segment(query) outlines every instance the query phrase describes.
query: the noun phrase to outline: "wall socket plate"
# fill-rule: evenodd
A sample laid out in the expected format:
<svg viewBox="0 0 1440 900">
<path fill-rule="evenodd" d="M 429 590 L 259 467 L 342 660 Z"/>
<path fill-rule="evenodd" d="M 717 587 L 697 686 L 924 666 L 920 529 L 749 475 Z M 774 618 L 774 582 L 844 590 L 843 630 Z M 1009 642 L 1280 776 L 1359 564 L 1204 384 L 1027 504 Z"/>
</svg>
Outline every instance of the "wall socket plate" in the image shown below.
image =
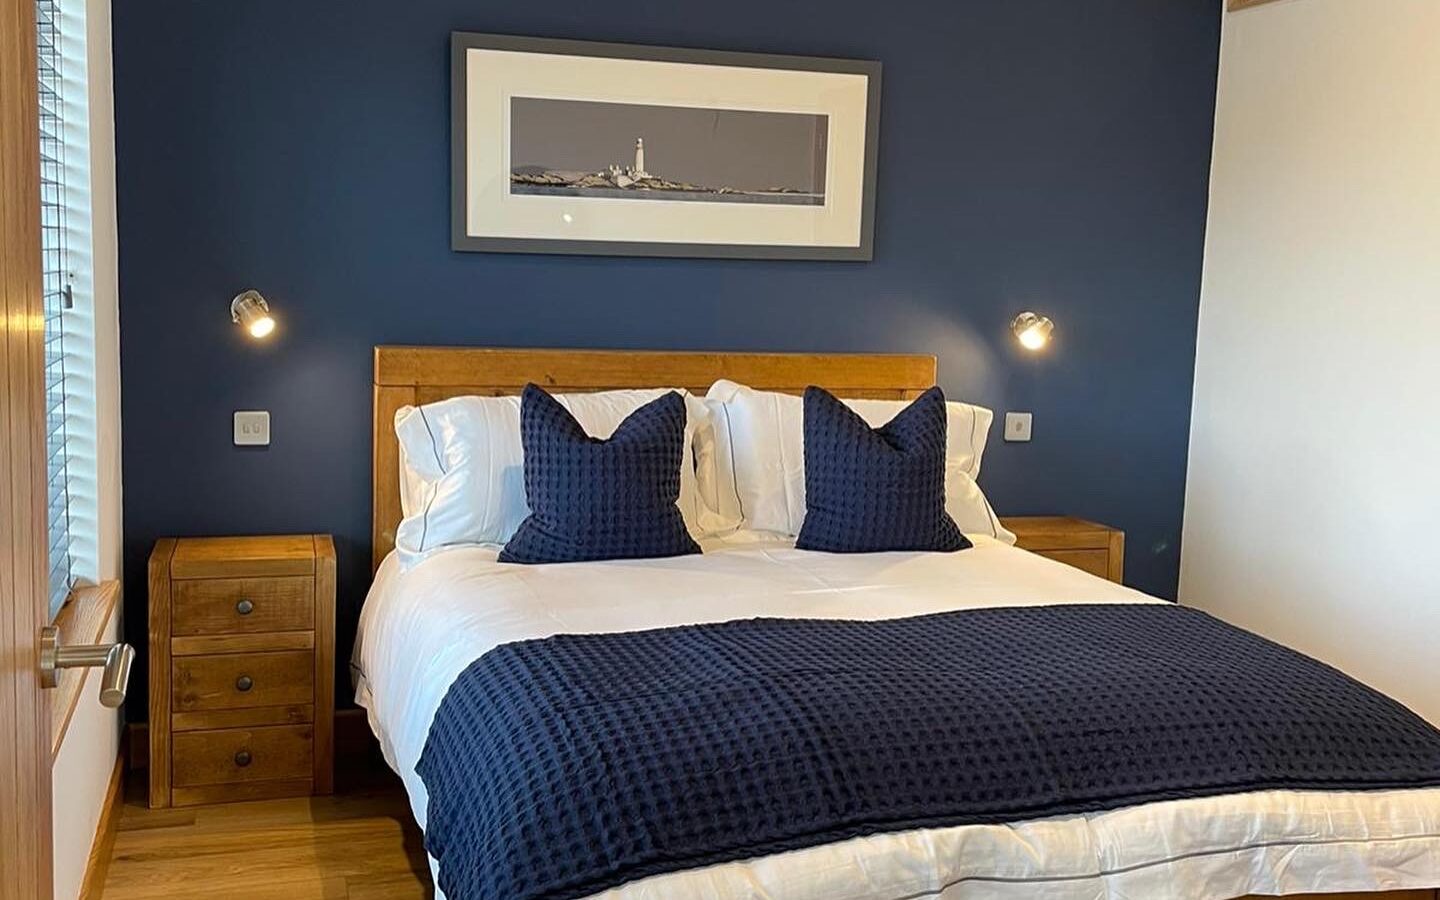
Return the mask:
<svg viewBox="0 0 1440 900">
<path fill-rule="evenodd" d="M 235 411 L 233 418 L 233 441 L 235 446 L 268 446 L 270 442 L 270 415 L 268 411 Z"/>
<path fill-rule="evenodd" d="M 1008 442 L 1030 442 L 1032 433 L 1033 414 L 1028 412 L 1007 412 L 1005 417 L 1004 440 Z"/>
</svg>

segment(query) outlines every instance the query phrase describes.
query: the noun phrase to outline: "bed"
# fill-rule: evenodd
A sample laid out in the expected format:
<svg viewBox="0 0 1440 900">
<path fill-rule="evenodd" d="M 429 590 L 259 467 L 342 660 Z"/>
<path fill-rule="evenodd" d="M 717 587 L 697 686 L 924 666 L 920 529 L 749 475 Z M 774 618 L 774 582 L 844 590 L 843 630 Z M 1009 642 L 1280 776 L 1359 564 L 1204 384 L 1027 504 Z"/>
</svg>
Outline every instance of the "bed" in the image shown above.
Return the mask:
<svg viewBox="0 0 1440 900">
<path fill-rule="evenodd" d="M 416 767 L 438 708 L 461 672 L 493 648 L 552 635 L 606 634 L 754 617 L 873 621 L 973 610 L 1066 604 L 1141 607 L 1164 602 L 979 535 L 964 554 L 814 554 L 794 549 L 792 540 L 745 533 L 706 541 L 703 556 L 516 568 L 497 563 L 495 547 L 447 550 L 404 572 L 390 552 L 400 514 L 398 451 L 390 424 L 398 408 L 468 394 L 512 394 L 529 381 L 559 392 L 667 385 L 700 393 L 721 377 L 784 393 L 819 383 L 843 397 L 912 399 L 936 381 L 933 357 L 385 348 L 376 348 L 374 390 L 374 583 L 362 614 L 354 657 L 357 695 L 389 763 L 402 776 L 417 822 L 426 827 L 430 801 Z M 1410 900 L 1433 900 L 1440 877 L 1440 788 L 1357 791 L 1263 791 L 1181 799 L 1016 822 L 893 831 L 638 879 L 595 894 L 609 900 L 690 897 L 824 898 L 1197 897 L 1387 891 Z"/>
</svg>

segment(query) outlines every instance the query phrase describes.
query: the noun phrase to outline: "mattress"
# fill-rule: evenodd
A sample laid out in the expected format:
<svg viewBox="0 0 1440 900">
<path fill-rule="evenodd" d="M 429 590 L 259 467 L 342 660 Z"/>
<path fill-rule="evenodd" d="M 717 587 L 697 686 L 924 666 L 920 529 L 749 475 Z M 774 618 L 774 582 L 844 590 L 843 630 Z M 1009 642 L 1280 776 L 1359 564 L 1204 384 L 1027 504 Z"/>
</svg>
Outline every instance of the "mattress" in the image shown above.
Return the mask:
<svg viewBox="0 0 1440 900">
<path fill-rule="evenodd" d="M 403 572 L 394 555 L 382 565 L 363 611 L 354 656 L 357 694 L 390 764 L 402 776 L 418 824 L 425 826 L 428 799 L 415 767 L 441 699 L 459 674 L 477 657 L 502 643 L 557 634 L 612 632 L 764 616 L 874 620 L 972 608 L 1073 603 L 1159 603 L 1156 599 L 986 538 L 962 553 L 831 555 L 798 551 L 787 541 L 752 533 L 710 542 L 704 556 L 527 567 L 500 565 L 492 548 L 446 550 Z M 597 895 L 612 900 L 751 897 L 799 900 L 941 898 L 1233 897 L 1251 893 L 1395 889 L 1440 884 L 1440 789 L 1367 792 L 1270 791 L 1146 804 L 1125 809 L 1008 824 L 917 830 L 862 838 L 640 880 Z"/>
</svg>

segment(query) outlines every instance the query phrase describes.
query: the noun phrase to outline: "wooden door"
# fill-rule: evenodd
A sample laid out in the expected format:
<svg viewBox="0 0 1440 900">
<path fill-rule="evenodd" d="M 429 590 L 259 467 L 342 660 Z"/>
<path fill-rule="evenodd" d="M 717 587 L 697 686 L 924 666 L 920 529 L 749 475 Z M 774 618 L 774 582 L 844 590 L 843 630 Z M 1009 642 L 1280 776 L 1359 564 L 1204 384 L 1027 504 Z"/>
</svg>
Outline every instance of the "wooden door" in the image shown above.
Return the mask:
<svg viewBox="0 0 1440 900">
<path fill-rule="evenodd" d="M 0 504 L 0 900 L 49 900 L 52 896 L 52 822 L 49 692 L 41 689 L 38 665 L 39 631 L 48 622 L 43 352 L 36 29 L 34 0 L 0 0 L 0 320 Z"/>
</svg>

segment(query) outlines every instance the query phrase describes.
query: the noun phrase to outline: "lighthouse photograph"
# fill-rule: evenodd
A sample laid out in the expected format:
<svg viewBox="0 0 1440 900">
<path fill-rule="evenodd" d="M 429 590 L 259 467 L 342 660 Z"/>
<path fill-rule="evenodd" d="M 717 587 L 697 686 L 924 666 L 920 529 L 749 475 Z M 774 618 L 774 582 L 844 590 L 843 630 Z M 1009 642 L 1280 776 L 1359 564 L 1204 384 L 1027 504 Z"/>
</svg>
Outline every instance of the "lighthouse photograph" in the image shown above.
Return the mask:
<svg viewBox="0 0 1440 900">
<path fill-rule="evenodd" d="M 510 194 L 695 203 L 731 203 L 819 206 L 825 205 L 828 122 L 826 115 L 540 98 L 512 97 L 510 103 Z"/>
<path fill-rule="evenodd" d="M 865 260 L 872 258 L 877 186 L 881 65 L 875 61 L 456 32 L 452 37 L 451 105 L 452 247 L 460 251 L 714 258 Z"/>
</svg>

